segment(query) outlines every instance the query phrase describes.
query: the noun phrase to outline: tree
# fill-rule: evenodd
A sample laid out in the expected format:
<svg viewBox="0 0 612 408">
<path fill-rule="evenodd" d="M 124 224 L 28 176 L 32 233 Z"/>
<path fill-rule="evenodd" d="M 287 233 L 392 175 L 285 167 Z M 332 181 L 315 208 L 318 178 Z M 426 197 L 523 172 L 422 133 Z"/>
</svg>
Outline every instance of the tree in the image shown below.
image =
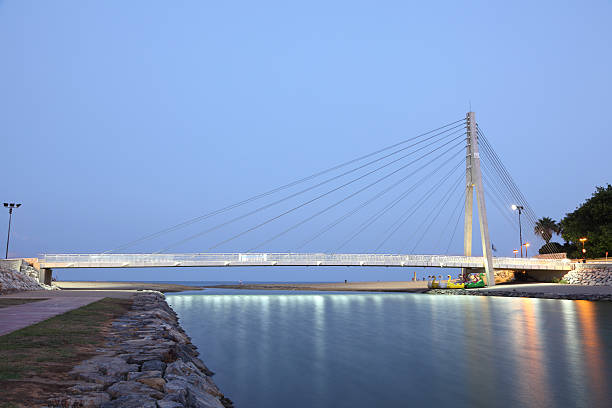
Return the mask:
<svg viewBox="0 0 612 408">
<path fill-rule="evenodd" d="M 559 225 L 552 219 L 548 217 L 543 217 L 538 220 L 535 224 L 534 229 L 534 234 L 538 235 L 544 239 L 547 245 L 549 243 L 552 237 L 553 233 L 559 234 L 560 230 Z"/>
<path fill-rule="evenodd" d="M 555 241 L 544 244 L 539 250 L 539 254 L 549 254 L 564 253 L 569 254 L 575 252 L 575 247 L 568 243 L 562 245 Z"/>
<path fill-rule="evenodd" d="M 542 246 L 539 250 L 539 254 L 546 254 L 559 253 L 564 252 L 563 250 L 564 246 L 557 242 L 548 242 Z"/>
<path fill-rule="evenodd" d="M 575 258 L 582 257 L 582 244 L 579 240 L 584 237 L 588 239 L 585 243 L 586 252 L 585 256 L 591 258 L 604 257 L 606 252 L 612 249 L 612 185 L 608 184 L 607 187 L 596 187 L 595 193 L 573 212 L 566 215 L 560 222 L 561 231 L 561 235 L 567 242 L 571 244 L 574 250 L 567 255 Z"/>
</svg>

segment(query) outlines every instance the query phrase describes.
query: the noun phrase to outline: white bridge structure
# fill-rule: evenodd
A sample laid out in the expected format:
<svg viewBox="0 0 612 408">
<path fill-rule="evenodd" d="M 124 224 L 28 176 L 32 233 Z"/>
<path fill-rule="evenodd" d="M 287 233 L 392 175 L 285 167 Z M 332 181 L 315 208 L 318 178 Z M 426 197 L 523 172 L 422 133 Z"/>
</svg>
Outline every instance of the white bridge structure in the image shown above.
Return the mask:
<svg viewBox="0 0 612 408">
<path fill-rule="evenodd" d="M 485 270 L 483 257 L 460 256 L 383 254 L 350 254 L 300 253 L 202 253 L 200 254 L 46 254 L 39 259 L 40 267 L 46 269 L 69 268 L 139 268 L 162 267 L 223 267 L 260 266 L 352 266 L 462 268 L 476 270 Z M 493 269 L 504 270 L 563 271 L 571 269 L 571 263 L 567 260 L 525 258 L 493 257 Z"/>
<path fill-rule="evenodd" d="M 243 215 L 217 225 L 186 239 L 196 238 L 205 233 L 224 228 L 226 225 L 332 181 L 429 140 L 428 144 L 346 183 L 248 229 L 209 248 L 211 250 L 335 192 L 414 153 L 428 148 L 436 143 L 444 143 L 425 154 L 310 217 L 278 234 L 271 239 L 243 253 L 208 253 L 178 254 L 166 253 L 168 248 L 151 254 L 141 254 L 110 253 L 114 250 L 99 254 L 44 254 L 38 261 L 46 283 L 51 280 L 51 270 L 59 268 L 117 268 L 283 266 L 348 266 L 462 268 L 464 274 L 481 271 L 485 273 L 487 286 L 495 285 L 494 270 L 529 271 L 567 271 L 573 269 L 570 260 L 523 258 L 516 258 L 492 256 L 493 247 L 490 240 L 481 167 L 481 152 L 483 154 L 485 169 L 491 165 L 499 176 L 505 192 L 496 187 L 492 193 L 500 193 L 501 198 L 513 199 L 527 208 L 528 204 L 477 125 L 474 112 L 468 112 L 465 118 L 418 136 L 423 137 L 444 129 L 440 132 L 334 177 Z M 455 155 L 462 159 L 438 185 L 427 181 L 433 190 L 442 185 L 455 169 L 461 171 L 461 164 L 465 161 L 465 185 L 463 181 L 463 174 L 459 174 L 461 184 L 454 183 L 455 188 L 463 184 L 464 200 L 457 203 L 464 206 L 463 256 L 366 253 L 276 253 L 254 252 L 259 247 L 308 221 L 418 161 L 437 152 L 444 147 L 448 149 L 396 183 L 392 187 L 457 148 Z M 416 138 L 411 138 L 373 153 L 332 168 L 208 214 L 193 219 L 134 241 L 139 242 L 199 221 L 292 186 L 352 163 L 406 143 Z M 476 199 L 482 256 L 472 256 L 472 235 L 474 195 Z M 351 212 L 332 223 L 323 232 L 334 226 L 389 190 L 387 188 Z M 410 190 L 383 209 L 382 214 L 401 200 Z M 521 251 L 524 244 L 521 233 L 519 211 L 519 230 Z M 527 213 L 534 224 L 535 212 Z M 483 149 L 479 152 L 479 135 Z M 382 215 L 373 214 L 373 221 Z M 427 176 L 418 181 L 424 184 Z M 403 220 L 392 233 L 404 224 Z M 462 144 L 465 140 L 465 158 Z M 117 249 L 128 248 L 129 243 Z M 451 139 L 455 133 L 462 133 Z M 429 141 L 441 135 L 440 139 Z"/>
</svg>

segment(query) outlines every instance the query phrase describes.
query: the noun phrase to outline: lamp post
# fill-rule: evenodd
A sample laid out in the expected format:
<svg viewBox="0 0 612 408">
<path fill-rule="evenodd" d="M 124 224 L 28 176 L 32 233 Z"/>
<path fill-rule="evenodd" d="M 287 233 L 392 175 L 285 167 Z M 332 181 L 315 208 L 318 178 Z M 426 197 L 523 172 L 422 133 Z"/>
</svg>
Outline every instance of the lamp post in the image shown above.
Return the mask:
<svg viewBox="0 0 612 408">
<path fill-rule="evenodd" d="M 579 240 L 582 244 L 582 253 L 585 260 L 586 258 L 586 250 L 584 246 L 587 239 L 586 237 L 582 237 L 584 238 L 580 238 Z"/>
<path fill-rule="evenodd" d="M 21 203 L 5 203 L 7 202 L 3 203 L 5 208 L 8 208 L 9 212 L 9 221 L 8 228 L 7 241 L 6 248 L 5 259 L 8 259 L 8 255 L 10 236 L 11 225 L 12 217 L 12 213 L 14 208 L 19 208 L 21 205 Z"/>
<path fill-rule="evenodd" d="M 518 211 L 519 231 L 520 245 L 521 259 L 523 256 L 522 248 L 523 248 L 522 234 L 521 217 L 522 211 L 524 207 L 519 205 L 513 204 L 511 207 L 513 211 L 519 210 Z"/>
<path fill-rule="evenodd" d="M 524 244 L 525 248 L 525 257 L 528 258 L 528 253 L 527 248 L 531 245 L 529 244 L 531 243 L 527 242 Z"/>
<path fill-rule="evenodd" d="M 519 251 L 518 249 L 514 249 L 513 251 L 514 255 L 514 258 L 516 258 Z"/>
</svg>

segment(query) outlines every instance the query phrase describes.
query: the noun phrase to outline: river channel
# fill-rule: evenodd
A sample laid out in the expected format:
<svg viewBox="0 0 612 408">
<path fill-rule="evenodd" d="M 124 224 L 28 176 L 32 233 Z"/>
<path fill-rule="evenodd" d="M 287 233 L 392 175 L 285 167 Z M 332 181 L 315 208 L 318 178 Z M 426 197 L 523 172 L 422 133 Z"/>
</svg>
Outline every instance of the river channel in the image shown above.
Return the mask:
<svg viewBox="0 0 612 408">
<path fill-rule="evenodd" d="M 179 315 L 181 324 L 201 352 L 201 358 L 216 374 L 213 379 L 237 407 L 391 407 L 410 406 L 471 407 L 484 406 L 511 407 L 610 407 L 612 399 L 612 304 L 608 302 L 389 293 L 349 293 L 223 290 L 214 289 L 201 292 L 185 292 L 166 296 L 168 302 Z"/>
</svg>

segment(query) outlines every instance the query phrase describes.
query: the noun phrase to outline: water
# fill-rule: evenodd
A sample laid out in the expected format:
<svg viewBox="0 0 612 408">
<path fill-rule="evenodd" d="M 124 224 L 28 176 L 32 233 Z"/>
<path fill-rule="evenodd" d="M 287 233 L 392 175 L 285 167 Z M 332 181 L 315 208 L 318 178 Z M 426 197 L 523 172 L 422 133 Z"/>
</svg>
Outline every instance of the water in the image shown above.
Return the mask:
<svg viewBox="0 0 612 408">
<path fill-rule="evenodd" d="M 181 323 L 201 352 L 201 357 L 216 374 L 214 380 L 225 394 L 239 407 L 359 407 L 436 406 L 469 407 L 487 406 L 510 407 L 612 407 L 612 303 L 581 301 L 411 294 L 284 292 L 221 290 L 168 295 L 168 301 L 180 316 Z"/>
</svg>

